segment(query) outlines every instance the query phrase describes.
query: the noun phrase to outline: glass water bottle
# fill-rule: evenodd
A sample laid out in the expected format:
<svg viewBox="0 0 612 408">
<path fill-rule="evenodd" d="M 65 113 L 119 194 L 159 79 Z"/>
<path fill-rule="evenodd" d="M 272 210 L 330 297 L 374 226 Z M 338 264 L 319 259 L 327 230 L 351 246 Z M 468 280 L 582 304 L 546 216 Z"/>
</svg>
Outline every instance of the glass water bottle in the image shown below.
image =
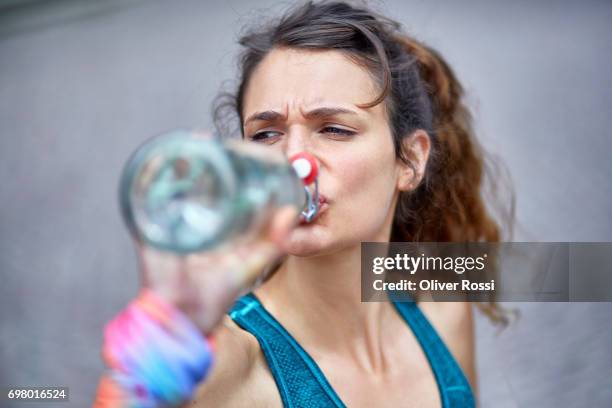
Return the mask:
<svg viewBox="0 0 612 408">
<path fill-rule="evenodd" d="M 260 231 L 277 208 L 288 205 L 295 207 L 307 221 L 311 220 L 318 210 L 318 194 L 316 178 L 316 161 L 306 153 L 302 153 L 291 163 L 280 153 L 256 144 L 239 141 L 224 141 L 190 131 L 178 130 L 150 139 L 137 149 L 128 161 L 123 171 L 120 184 L 120 204 L 124 219 L 131 233 L 140 241 L 157 248 L 182 254 L 211 249 L 223 243 L 237 239 L 248 239 Z M 313 188 L 306 187 L 305 182 L 313 184 Z"/>
</svg>

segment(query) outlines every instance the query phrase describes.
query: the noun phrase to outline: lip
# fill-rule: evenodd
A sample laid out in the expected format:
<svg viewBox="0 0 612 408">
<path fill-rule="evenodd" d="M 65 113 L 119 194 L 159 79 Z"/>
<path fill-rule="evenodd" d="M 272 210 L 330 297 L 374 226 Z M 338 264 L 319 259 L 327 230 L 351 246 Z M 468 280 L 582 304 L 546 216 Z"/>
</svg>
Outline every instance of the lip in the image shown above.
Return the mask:
<svg viewBox="0 0 612 408">
<path fill-rule="evenodd" d="M 328 207 L 329 206 L 328 201 L 326 196 L 320 193 L 319 194 L 319 198 L 318 202 L 319 210 L 312 220 L 309 222 L 306 221 L 304 215 L 300 214 L 300 220 L 299 224 L 300 226 L 305 225 L 312 224 L 316 219 L 320 217 L 320 215 L 326 211 Z"/>
<path fill-rule="evenodd" d="M 328 202 L 327 197 L 323 194 L 319 193 L 318 200 L 318 202 L 319 206 Z"/>
</svg>

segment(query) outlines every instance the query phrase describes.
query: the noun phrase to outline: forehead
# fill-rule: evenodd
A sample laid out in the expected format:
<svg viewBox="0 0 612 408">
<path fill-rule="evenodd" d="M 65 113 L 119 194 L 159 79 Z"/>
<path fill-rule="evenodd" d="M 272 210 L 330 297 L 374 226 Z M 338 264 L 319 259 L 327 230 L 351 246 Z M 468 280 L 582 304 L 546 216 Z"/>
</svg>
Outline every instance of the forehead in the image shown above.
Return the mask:
<svg viewBox="0 0 612 408">
<path fill-rule="evenodd" d="M 370 102 L 378 96 L 379 89 L 370 73 L 339 51 L 317 50 L 305 50 L 285 48 L 279 48 L 271 51 L 254 70 L 244 97 L 244 114 L 264 109 L 281 109 L 287 106 L 306 107 L 323 102 L 354 106 Z"/>
</svg>

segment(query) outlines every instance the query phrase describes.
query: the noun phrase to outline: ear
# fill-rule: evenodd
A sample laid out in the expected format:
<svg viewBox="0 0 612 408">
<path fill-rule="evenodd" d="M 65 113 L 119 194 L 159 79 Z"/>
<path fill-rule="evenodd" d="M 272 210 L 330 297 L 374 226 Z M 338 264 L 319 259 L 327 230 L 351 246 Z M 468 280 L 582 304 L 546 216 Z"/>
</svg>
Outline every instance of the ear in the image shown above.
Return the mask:
<svg viewBox="0 0 612 408">
<path fill-rule="evenodd" d="M 398 163 L 399 169 L 398 182 L 397 186 L 399 191 L 410 191 L 416 189 L 424 176 L 427 162 L 430 154 L 431 146 L 431 141 L 429 135 L 423 129 L 418 129 L 402 141 L 402 147 L 406 157 L 409 159 L 412 165 L 409 165 L 401 161 Z"/>
</svg>

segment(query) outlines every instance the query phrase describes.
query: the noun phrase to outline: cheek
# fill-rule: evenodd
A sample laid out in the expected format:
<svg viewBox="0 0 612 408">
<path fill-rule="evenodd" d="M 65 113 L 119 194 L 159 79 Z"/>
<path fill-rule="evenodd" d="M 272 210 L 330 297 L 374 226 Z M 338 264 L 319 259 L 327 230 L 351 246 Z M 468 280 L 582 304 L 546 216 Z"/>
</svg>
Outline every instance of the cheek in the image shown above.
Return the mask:
<svg viewBox="0 0 612 408">
<path fill-rule="evenodd" d="M 335 162 L 336 167 L 335 171 L 339 194 L 340 216 L 344 219 L 350 219 L 349 227 L 358 223 L 363 225 L 372 223 L 379 224 L 385 219 L 390 208 L 392 198 L 395 191 L 394 156 L 386 150 L 373 155 L 371 151 L 368 155 L 354 156 L 349 160 Z"/>
</svg>

